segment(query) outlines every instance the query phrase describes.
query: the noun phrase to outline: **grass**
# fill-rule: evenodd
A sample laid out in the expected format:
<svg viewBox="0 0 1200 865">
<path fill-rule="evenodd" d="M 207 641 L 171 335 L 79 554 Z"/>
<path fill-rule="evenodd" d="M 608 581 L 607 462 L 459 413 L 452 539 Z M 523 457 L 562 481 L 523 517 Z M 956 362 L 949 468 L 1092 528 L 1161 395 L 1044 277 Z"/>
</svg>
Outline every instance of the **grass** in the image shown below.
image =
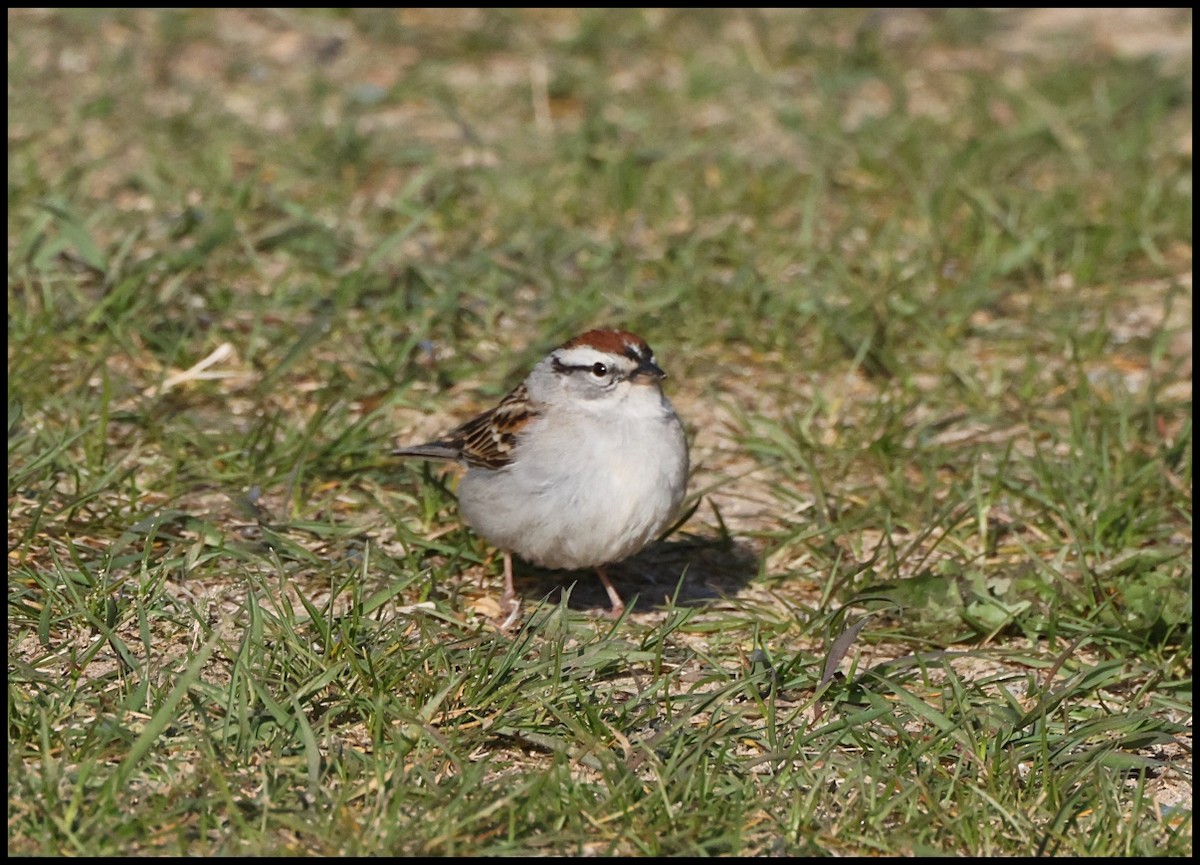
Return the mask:
<svg viewBox="0 0 1200 865">
<path fill-rule="evenodd" d="M 1191 855 L 1191 13 L 1052 19 L 1038 12 L 297 12 L 41 11 L 9 13 L 9 852 L 22 855 L 479 854 Z M 512 633 L 496 631 L 500 557 L 457 520 L 453 472 L 387 458 L 389 447 L 447 429 L 511 387 L 549 346 L 601 323 L 627 326 L 651 340 L 693 438 L 692 518 L 615 575 L 634 611 L 612 623 L 595 577 L 518 569 L 526 616 Z"/>
</svg>

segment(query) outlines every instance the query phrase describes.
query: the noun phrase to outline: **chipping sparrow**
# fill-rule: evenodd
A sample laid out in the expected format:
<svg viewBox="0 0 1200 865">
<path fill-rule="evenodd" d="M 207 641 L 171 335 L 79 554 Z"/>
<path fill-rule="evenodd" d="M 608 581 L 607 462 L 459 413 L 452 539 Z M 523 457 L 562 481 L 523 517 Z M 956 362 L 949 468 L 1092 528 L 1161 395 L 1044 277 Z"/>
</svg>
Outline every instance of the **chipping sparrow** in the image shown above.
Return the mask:
<svg viewBox="0 0 1200 865">
<path fill-rule="evenodd" d="M 684 496 L 688 471 L 688 451 L 682 424 L 659 386 L 665 376 L 644 339 L 622 330 L 591 330 L 557 347 L 494 408 L 465 423 L 435 442 L 396 449 L 394 455 L 460 461 L 468 469 L 458 488 L 459 508 L 468 525 L 503 552 L 505 585 L 502 606 L 514 617 L 516 613 L 511 554 L 548 568 L 579 569 L 594 567 L 608 594 L 615 617 L 625 605 L 606 574 L 606 566 L 629 557 L 651 543 L 670 524 Z"/>
</svg>

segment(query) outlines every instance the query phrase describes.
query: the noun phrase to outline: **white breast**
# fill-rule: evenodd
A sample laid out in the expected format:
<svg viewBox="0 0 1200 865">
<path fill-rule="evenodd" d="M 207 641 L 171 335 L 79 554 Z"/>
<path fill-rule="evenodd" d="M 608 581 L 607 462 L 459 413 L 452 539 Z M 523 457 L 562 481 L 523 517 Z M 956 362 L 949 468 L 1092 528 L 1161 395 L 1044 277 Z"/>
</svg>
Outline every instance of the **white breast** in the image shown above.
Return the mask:
<svg viewBox="0 0 1200 865">
<path fill-rule="evenodd" d="M 655 539 L 672 521 L 685 493 L 688 466 L 686 440 L 678 418 L 656 387 L 633 386 L 624 410 L 591 414 L 574 412 L 565 417 L 546 414 L 532 422 L 516 449 L 514 462 L 500 470 L 471 468 L 459 486 L 460 508 L 468 524 L 492 544 L 545 567 L 575 569 L 593 567 L 627 558 Z"/>
</svg>

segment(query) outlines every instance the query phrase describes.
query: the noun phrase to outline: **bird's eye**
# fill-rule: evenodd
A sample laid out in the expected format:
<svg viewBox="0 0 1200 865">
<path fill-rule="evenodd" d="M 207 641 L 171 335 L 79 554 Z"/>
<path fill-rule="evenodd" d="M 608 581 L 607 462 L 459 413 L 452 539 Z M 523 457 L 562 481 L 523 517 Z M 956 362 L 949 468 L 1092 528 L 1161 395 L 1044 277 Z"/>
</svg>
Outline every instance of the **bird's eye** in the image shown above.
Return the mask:
<svg viewBox="0 0 1200 865">
<path fill-rule="evenodd" d="M 599 378 L 605 377 L 608 373 L 608 367 L 603 363 L 597 362 L 592 367 L 591 371 L 593 375 Z"/>
</svg>

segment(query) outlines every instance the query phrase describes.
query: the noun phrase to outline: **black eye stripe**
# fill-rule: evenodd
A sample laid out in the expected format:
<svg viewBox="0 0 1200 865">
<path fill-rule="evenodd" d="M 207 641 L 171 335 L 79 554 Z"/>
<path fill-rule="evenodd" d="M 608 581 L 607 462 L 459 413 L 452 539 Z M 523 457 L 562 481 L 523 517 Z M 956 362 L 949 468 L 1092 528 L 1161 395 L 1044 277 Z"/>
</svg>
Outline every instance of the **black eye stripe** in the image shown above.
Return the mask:
<svg viewBox="0 0 1200 865">
<path fill-rule="evenodd" d="M 596 362 L 591 364 L 584 364 L 572 365 L 566 364 L 555 358 L 552 365 L 555 371 L 561 373 L 587 372 L 595 375 L 601 377 L 605 376 L 613 372 L 613 368 L 606 364 L 600 362 Z"/>
</svg>

